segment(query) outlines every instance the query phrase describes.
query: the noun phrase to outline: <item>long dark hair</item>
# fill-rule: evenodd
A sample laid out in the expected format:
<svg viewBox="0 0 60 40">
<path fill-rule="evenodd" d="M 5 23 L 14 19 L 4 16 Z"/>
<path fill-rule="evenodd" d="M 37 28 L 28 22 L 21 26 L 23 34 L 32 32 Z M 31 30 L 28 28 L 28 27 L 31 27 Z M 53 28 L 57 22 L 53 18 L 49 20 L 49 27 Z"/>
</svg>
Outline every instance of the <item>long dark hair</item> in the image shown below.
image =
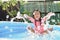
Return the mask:
<svg viewBox="0 0 60 40">
<path fill-rule="evenodd" d="M 40 13 L 40 17 L 41 16 L 41 12 L 38 10 L 34 10 L 33 13 L 36 11 Z M 39 18 L 40 24 L 41 26 L 41 17 Z M 35 20 L 35 25 L 36 25 L 36 21 L 38 20 Z M 33 18 L 35 19 L 34 16 L 33 14 Z"/>
</svg>

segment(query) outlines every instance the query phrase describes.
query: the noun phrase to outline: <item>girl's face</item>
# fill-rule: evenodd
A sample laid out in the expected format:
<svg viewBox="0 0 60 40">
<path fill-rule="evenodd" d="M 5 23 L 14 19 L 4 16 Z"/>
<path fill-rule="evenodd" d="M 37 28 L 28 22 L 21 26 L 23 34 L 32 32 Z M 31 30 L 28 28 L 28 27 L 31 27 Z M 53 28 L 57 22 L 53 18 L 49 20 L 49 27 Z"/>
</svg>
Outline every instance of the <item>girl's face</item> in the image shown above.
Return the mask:
<svg viewBox="0 0 60 40">
<path fill-rule="evenodd" d="M 38 11 L 33 12 L 35 13 L 34 16 L 35 19 L 38 20 L 40 19 L 40 12 Z"/>
</svg>

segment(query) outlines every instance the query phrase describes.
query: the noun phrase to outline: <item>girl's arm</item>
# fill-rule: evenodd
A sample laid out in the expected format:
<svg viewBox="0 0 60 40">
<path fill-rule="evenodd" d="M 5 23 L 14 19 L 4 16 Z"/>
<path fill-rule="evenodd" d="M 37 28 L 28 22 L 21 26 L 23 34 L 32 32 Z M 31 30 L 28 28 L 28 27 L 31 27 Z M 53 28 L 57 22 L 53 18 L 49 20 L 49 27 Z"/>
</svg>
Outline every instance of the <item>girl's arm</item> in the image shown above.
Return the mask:
<svg viewBox="0 0 60 40">
<path fill-rule="evenodd" d="M 31 21 L 32 22 L 34 22 L 34 18 L 31 17 L 26 14 L 24 14 L 24 17 Z"/>
<path fill-rule="evenodd" d="M 44 22 L 49 19 L 50 19 L 51 16 L 55 16 L 55 13 L 49 12 L 51 13 L 49 13 L 44 17 L 43 18 Z"/>
</svg>

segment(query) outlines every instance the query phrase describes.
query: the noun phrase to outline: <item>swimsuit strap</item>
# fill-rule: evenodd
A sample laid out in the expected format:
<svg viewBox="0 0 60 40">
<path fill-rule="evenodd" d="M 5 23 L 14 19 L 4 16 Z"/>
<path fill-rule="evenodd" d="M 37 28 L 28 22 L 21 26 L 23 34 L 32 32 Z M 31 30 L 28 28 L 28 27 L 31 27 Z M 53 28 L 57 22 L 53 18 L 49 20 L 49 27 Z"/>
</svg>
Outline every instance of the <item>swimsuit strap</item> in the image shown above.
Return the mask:
<svg viewBox="0 0 60 40">
<path fill-rule="evenodd" d="M 35 26 L 37 27 L 36 23 L 37 21 L 36 19 L 35 21 Z M 41 19 L 39 21 L 41 26 Z"/>
</svg>

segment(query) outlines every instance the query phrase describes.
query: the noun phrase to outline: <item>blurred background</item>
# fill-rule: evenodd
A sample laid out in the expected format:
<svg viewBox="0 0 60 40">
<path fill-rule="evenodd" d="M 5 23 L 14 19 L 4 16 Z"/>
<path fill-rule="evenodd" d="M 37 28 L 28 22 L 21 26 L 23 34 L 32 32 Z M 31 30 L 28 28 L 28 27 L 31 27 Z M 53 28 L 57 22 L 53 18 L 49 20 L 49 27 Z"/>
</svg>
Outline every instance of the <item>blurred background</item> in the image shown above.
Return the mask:
<svg viewBox="0 0 60 40">
<path fill-rule="evenodd" d="M 58 24 L 59 26 L 60 22 L 60 1 L 58 0 L 0 0 L 0 21 L 10 21 L 11 19 L 12 18 L 16 16 L 18 11 L 20 11 L 23 16 L 23 14 L 27 14 L 31 16 L 32 16 L 33 11 L 36 9 L 40 10 L 42 15 L 40 16 L 44 17 L 48 12 L 53 12 L 57 15 L 56 16 L 52 16 L 50 20 L 49 18 L 50 24 L 56 24 L 57 25 Z"/>
</svg>

